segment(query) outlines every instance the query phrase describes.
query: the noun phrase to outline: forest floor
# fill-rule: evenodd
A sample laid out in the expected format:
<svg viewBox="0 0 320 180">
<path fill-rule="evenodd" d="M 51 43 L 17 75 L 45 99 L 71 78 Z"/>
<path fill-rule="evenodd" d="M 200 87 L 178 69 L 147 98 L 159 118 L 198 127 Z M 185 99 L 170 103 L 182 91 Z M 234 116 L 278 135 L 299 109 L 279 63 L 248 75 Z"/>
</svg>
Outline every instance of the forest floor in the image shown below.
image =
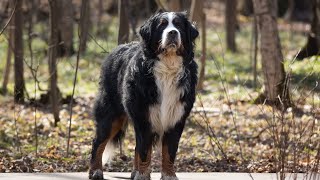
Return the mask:
<svg viewBox="0 0 320 180">
<path fill-rule="evenodd" d="M 229 103 L 223 100 L 199 98 L 188 121 L 180 142 L 176 163 L 177 172 L 276 172 L 276 165 L 279 148 L 275 147 L 274 132 L 270 124 L 275 115 L 275 122 L 282 115 L 278 113 L 274 114 L 272 108 L 264 105 L 255 105 L 245 100 L 237 100 Z M 2 127 L 0 131 L 0 172 L 60 172 L 87 171 L 88 167 L 92 140 L 94 136 L 94 126 L 91 115 L 91 106 L 93 102 L 93 97 L 82 98 L 78 97 L 73 108 L 71 139 L 71 151 L 70 156 L 66 158 L 67 131 L 69 115 L 68 106 L 64 105 L 60 113 L 61 121 L 57 127 L 52 127 L 52 117 L 47 107 L 37 107 L 36 113 L 34 106 L 13 104 L 11 98 L 2 102 L 0 106 L 0 127 Z M 319 124 L 313 125 L 314 120 L 320 118 L 320 110 L 309 105 L 300 106 L 304 113 L 296 116 L 291 112 L 285 113 L 285 118 L 289 123 L 294 121 L 298 124 L 289 131 L 296 131 L 297 135 L 290 133 L 287 147 L 290 154 L 296 152 L 297 164 L 293 164 L 293 156 L 288 156 L 287 168 L 297 172 L 307 172 L 312 167 L 315 160 L 319 139 Z M 105 168 L 109 171 L 116 172 L 124 172 L 131 171 L 134 148 L 134 137 L 132 128 L 130 126 L 123 144 L 123 152 L 121 156 L 118 149 L 114 160 Z M 152 169 L 154 171 L 160 171 L 159 147 L 155 147 Z M 37 120 L 38 134 L 38 143 L 37 156 L 35 151 L 34 116 Z M 16 122 L 12 118 L 15 114 Z"/>
<path fill-rule="evenodd" d="M 308 58 L 301 61 L 294 60 L 295 55 L 305 43 L 308 26 L 301 24 L 290 25 L 280 20 L 279 25 L 283 53 L 286 60 L 285 64 L 286 72 L 290 74 L 292 99 L 296 106 L 284 112 L 278 111 L 269 106 L 253 104 L 253 100 L 258 96 L 263 83 L 263 77 L 258 64 L 257 86 L 253 87 L 252 65 L 251 26 L 248 19 L 240 17 L 240 29 L 237 33 L 238 53 L 232 53 L 225 50 L 224 39 L 225 35 L 223 25 L 219 19 L 210 18 L 217 16 L 209 14 L 208 17 L 206 78 L 203 91 L 198 92 L 196 103 L 187 123 L 180 142 L 176 163 L 177 172 L 278 172 L 280 164 L 284 162 L 285 172 L 308 172 L 314 167 L 320 158 L 316 158 L 319 151 L 320 131 L 320 100 L 318 83 L 320 75 L 320 63 L 317 57 Z M 91 144 L 94 134 L 94 123 L 92 119 L 91 111 L 98 85 L 100 65 L 104 56 L 116 45 L 116 34 L 117 20 L 111 19 L 107 40 L 102 38 L 92 39 L 88 42 L 88 51 L 85 55 L 81 56 L 73 109 L 70 146 L 70 156 L 66 157 L 69 113 L 69 104 L 62 104 L 60 114 L 61 120 L 57 127 L 53 127 L 53 119 L 48 105 L 39 103 L 35 104 L 28 101 L 24 104 L 14 104 L 12 96 L 13 84 L 9 83 L 9 94 L 5 96 L 0 95 L 0 172 L 72 172 L 87 171 L 89 163 Z M 132 170 L 132 161 L 135 144 L 132 127 L 130 125 L 123 144 L 123 153 L 116 152 L 116 156 L 104 169 L 115 172 L 126 172 Z M 58 85 L 64 97 L 72 93 L 72 86 L 76 60 L 76 56 L 60 59 L 58 63 Z M 44 52 L 45 42 L 39 38 L 34 38 L 32 46 L 34 50 L 34 60 L 40 65 L 37 73 L 40 88 L 46 90 L 48 81 L 46 57 Z M 30 99 L 34 97 L 38 99 L 45 91 L 40 90 L 34 91 L 34 80 L 28 68 L 26 68 L 26 88 Z M 159 148 L 155 146 L 153 155 L 152 170 L 159 171 L 160 167 Z M 6 52 L 7 45 L 4 38 L 0 38 L 0 52 Z M 31 64 L 30 54 L 26 52 L 26 63 Z M 196 57 L 200 58 L 200 47 L 196 48 Z M 0 74 L 3 73 L 4 63 L 0 63 Z M 6 53 L 1 53 L 0 59 L 5 60 Z M 36 26 L 35 31 L 46 31 Z M 35 134 L 35 120 L 38 128 Z"/>
</svg>

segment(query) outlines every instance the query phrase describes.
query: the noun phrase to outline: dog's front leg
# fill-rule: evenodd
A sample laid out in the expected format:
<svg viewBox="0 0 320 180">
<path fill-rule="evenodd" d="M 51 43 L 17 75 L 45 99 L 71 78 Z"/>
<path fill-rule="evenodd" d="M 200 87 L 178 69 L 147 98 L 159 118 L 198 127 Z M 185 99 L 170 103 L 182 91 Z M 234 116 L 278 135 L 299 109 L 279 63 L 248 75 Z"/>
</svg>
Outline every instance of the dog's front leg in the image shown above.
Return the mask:
<svg viewBox="0 0 320 180">
<path fill-rule="evenodd" d="M 178 179 L 175 173 L 174 163 L 176 155 L 180 138 L 184 127 L 185 121 L 180 121 L 175 127 L 164 133 L 163 139 L 162 142 L 162 162 L 161 179 L 164 180 L 178 180 Z"/>
<path fill-rule="evenodd" d="M 135 127 L 136 137 L 136 145 L 135 152 L 134 165 L 134 169 L 132 173 L 131 178 L 135 180 L 150 180 L 150 175 L 151 171 L 150 166 L 151 163 L 152 145 L 153 136 L 151 130 L 150 132 L 150 128 L 146 128 L 140 129 L 139 127 Z"/>
</svg>

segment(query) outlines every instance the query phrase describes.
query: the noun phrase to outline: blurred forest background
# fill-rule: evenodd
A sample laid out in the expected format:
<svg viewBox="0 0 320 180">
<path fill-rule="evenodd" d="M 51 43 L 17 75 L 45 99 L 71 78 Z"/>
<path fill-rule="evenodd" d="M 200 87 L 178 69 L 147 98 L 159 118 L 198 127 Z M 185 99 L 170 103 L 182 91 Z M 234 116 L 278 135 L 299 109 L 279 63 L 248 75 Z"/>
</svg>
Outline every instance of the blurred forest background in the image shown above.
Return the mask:
<svg viewBox="0 0 320 180">
<path fill-rule="evenodd" d="M 141 24 L 159 9 L 170 11 L 188 11 L 190 21 L 195 22 L 200 34 L 196 42 L 196 60 L 199 65 L 199 79 L 197 99 L 181 140 L 176 162 L 177 171 L 198 172 L 220 171 L 237 172 L 278 172 L 283 180 L 286 172 L 294 173 L 303 172 L 319 172 L 320 150 L 320 98 L 319 91 L 320 63 L 318 59 L 320 44 L 320 0 L 314 0 L 131 0 L 0 0 L 0 7 L 0 123 L 0 172 L 50 172 L 87 171 L 92 138 L 94 134 L 94 123 L 92 119 L 91 110 L 98 87 L 100 65 L 109 52 L 119 44 L 139 39 L 138 32 Z M 124 142 L 120 147 L 114 160 L 105 168 L 109 171 L 131 171 L 135 144 L 133 130 L 129 128 Z M 159 171 L 159 152 L 155 151 L 153 162 L 153 171 Z"/>
</svg>

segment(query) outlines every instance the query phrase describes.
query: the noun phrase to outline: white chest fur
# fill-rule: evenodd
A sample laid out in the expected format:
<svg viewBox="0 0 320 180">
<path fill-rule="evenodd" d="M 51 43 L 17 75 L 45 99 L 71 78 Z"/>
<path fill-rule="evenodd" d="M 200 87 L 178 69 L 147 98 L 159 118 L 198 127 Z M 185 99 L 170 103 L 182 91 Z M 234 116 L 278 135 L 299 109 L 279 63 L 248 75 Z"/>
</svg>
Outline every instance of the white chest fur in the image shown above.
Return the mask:
<svg viewBox="0 0 320 180">
<path fill-rule="evenodd" d="M 183 73 L 182 57 L 174 55 L 175 56 L 165 56 L 159 55 L 160 61 L 157 61 L 154 67 L 153 71 L 155 78 L 156 84 L 158 88 L 158 93 L 159 103 L 150 107 L 149 110 L 149 114 L 151 123 L 155 132 L 159 133 L 161 135 L 167 130 L 175 126 L 176 123 L 180 120 L 184 113 L 184 104 L 180 102 L 180 98 L 184 92 L 183 88 L 178 87 L 178 82 Z"/>
</svg>

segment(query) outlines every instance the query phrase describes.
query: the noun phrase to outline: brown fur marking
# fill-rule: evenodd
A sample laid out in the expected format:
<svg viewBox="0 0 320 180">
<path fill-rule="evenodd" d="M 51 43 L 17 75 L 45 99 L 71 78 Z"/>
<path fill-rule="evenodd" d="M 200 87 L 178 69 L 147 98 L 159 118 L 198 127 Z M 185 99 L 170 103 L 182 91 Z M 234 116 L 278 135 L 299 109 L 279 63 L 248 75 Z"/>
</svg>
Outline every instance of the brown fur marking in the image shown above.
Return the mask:
<svg viewBox="0 0 320 180">
<path fill-rule="evenodd" d="M 151 159 L 152 146 L 150 146 L 148 150 L 147 157 L 145 162 L 142 161 L 138 152 L 136 154 L 135 158 L 135 162 L 137 166 L 137 170 L 138 170 L 140 174 L 150 173 L 150 169 Z"/>
<path fill-rule="evenodd" d="M 168 150 L 168 146 L 165 144 L 163 144 L 162 147 L 162 173 L 168 176 L 175 176 L 175 173 L 174 162 L 171 162 L 170 157 Z"/>
<path fill-rule="evenodd" d="M 102 170 L 102 156 L 107 143 L 112 139 L 113 139 L 118 132 L 119 132 L 126 122 L 127 121 L 127 117 L 124 115 L 122 115 L 112 123 L 111 133 L 110 133 L 109 137 L 106 138 L 103 143 L 100 144 L 98 148 L 96 154 L 96 158 L 95 156 L 94 161 L 91 165 L 90 172 L 92 172 L 98 169 Z"/>
</svg>

